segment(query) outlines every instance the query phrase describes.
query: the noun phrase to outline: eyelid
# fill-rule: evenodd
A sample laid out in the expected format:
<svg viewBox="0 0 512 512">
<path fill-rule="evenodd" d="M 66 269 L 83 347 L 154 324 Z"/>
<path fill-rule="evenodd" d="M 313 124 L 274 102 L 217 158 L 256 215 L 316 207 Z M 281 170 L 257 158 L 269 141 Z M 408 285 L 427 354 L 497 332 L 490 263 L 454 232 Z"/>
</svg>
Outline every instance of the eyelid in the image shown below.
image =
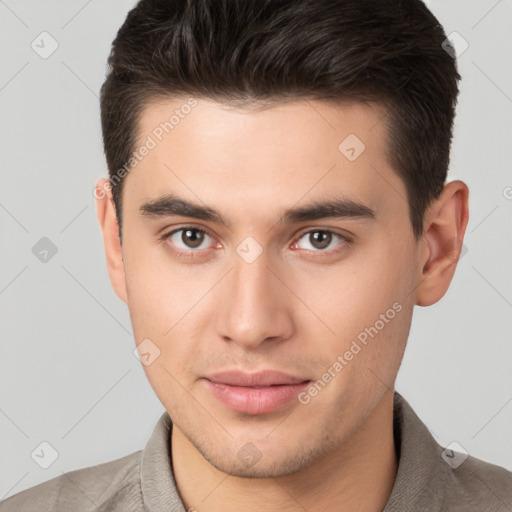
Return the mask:
<svg viewBox="0 0 512 512">
<path fill-rule="evenodd" d="M 351 236 L 347 233 L 347 234 L 337 231 L 336 228 L 328 227 L 314 226 L 312 227 L 310 226 L 301 231 L 297 234 L 295 238 L 298 239 L 302 237 L 306 234 L 319 231 L 329 233 L 336 235 L 345 240 L 351 240 Z"/>
</svg>

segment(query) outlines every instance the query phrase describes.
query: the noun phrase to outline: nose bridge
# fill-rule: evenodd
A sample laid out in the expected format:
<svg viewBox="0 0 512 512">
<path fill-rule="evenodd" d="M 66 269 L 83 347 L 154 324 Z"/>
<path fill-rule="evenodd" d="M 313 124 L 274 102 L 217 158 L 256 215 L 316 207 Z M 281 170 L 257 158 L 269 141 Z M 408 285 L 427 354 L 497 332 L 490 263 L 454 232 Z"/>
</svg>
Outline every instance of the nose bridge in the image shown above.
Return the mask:
<svg viewBox="0 0 512 512">
<path fill-rule="evenodd" d="M 257 301 L 256 305 L 263 306 L 263 303 L 259 301 L 264 298 L 269 298 L 271 285 L 270 280 L 271 274 L 268 268 L 268 258 L 262 254 L 255 261 L 249 262 L 240 257 L 235 262 L 233 273 L 233 293 L 238 299 L 238 304 L 242 305 L 247 302 L 251 303 Z"/>
<path fill-rule="evenodd" d="M 225 339 L 247 347 L 253 347 L 270 338 L 281 339 L 290 336 L 292 328 L 292 321 L 287 303 L 286 294 L 279 286 L 279 282 L 268 267 L 270 262 L 264 251 L 254 260 L 246 260 L 243 256 L 235 255 L 233 268 L 225 283 L 225 300 L 219 309 L 218 328 L 218 333 Z"/>
</svg>

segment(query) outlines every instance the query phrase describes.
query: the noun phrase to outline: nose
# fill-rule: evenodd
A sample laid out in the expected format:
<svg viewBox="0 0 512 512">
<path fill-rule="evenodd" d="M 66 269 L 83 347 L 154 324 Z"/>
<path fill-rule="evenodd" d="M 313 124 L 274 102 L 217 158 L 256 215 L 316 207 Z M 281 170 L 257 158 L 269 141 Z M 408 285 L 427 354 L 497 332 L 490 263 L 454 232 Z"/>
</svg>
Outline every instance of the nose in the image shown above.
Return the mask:
<svg viewBox="0 0 512 512">
<path fill-rule="evenodd" d="M 217 308 L 217 333 L 226 341 L 231 341 L 242 347 L 249 349 L 254 349 L 265 343 L 280 341 L 287 339 L 291 336 L 294 330 L 292 311 L 292 294 L 278 277 L 275 269 L 271 269 L 269 259 L 264 251 L 255 261 L 249 263 L 237 255 L 234 256 L 234 266 L 222 283 L 222 302 Z"/>
</svg>

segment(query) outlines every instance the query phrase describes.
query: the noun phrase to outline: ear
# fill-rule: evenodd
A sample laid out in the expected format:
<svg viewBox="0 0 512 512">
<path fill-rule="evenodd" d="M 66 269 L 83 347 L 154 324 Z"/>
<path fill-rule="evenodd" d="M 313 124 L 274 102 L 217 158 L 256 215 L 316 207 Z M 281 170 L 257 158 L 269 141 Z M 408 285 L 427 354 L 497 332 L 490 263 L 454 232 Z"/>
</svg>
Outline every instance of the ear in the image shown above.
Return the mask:
<svg viewBox="0 0 512 512">
<path fill-rule="evenodd" d="M 126 282 L 121 243 L 119 237 L 118 225 L 110 183 L 107 179 L 103 178 L 96 183 L 94 195 L 96 199 L 96 210 L 97 216 L 103 235 L 107 267 L 111 283 L 116 293 L 120 299 L 127 303 Z"/>
<path fill-rule="evenodd" d="M 446 292 L 453 277 L 462 249 L 464 236 L 468 220 L 468 201 L 469 189 L 460 179 L 447 183 L 439 196 L 426 211 L 424 222 L 424 233 L 421 240 L 423 246 L 420 252 L 418 283 L 416 290 L 416 304 L 420 306 L 429 306 L 440 300 Z"/>
</svg>

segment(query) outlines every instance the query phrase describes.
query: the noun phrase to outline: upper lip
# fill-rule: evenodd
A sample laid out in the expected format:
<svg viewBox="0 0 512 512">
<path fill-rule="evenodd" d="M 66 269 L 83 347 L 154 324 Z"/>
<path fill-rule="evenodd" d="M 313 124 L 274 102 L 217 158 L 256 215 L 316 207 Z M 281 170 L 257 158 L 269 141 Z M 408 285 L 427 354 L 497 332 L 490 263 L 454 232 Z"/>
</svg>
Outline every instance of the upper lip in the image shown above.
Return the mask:
<svg viewBox="0 0 512 512">
<path fill-rule="evenodd" d="M 289 385 L 302 383 L 310 380 L 290 375 L 281 371 L 271 370 L 267 370 L 251 373 L 245 372 L 238 370 L 229 370 L 211 374 L 205 378 L 213 382 L 221 383 L 229 385 L 248 387 L 264 387 L 274 385 Z"/>
</svg>

